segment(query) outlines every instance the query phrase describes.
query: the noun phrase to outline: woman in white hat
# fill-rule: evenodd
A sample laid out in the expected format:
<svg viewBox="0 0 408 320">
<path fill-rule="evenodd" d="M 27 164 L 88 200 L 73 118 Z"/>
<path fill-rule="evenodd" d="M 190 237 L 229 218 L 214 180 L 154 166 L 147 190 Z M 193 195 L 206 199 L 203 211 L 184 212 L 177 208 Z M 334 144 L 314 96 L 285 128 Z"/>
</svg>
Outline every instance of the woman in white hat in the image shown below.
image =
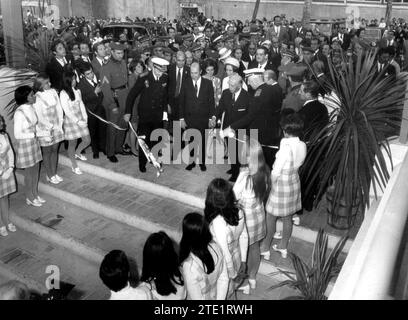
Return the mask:
<svg viewBox="0 0 408 320">
<path fill-rule="evenodd" d="M 230 57 L 232 52 L 231 50 L 224 47 L 219 50 L 219 54 L 218 71 L 216 75 L 222 82 L 224 78 L 227 77 L 225 70 L 225 63 L 226 59 Z"/>
<path fill-rule="evenodd" d="M 229 89 L 229 77 L 233 75 L 238 73 L 240 67 L 240 63 L 239 62 L 236 58 L 230 57 L 225 60 L 225 70 L 227 77 L 224 78 L 222 84 L 222 91 Z M 248 88 L 244 81 L 242 86 L 245 91 L 248 91 Z"/>
</svg>

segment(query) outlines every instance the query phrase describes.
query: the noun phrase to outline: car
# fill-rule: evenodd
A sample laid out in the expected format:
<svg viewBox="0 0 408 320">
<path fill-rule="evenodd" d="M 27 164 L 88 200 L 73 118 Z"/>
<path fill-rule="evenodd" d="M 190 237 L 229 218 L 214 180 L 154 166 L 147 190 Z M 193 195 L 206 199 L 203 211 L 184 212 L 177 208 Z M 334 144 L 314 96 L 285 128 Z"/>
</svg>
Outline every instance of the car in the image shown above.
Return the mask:
<svg viewBox="0 0 408 320">
<path fill-rule="evenodd" d="M 163 25 L 155 23 L 139 22 L 134 24 L 130 23 L 115 23 L 104 26 L 101 31 L 101 36 L 114 39 L 119 39 L 121 34 L 122 34 L 126 28 L 128 35 L 128 41 L 132 43 L 135 36 L 147 36 L 151 39 L 155 38 L 159 36 L 167 36 L 167 30 Z"/>
<path fill-rule="evenodd" d="M 310 24 L 318 29 L 320 33 L 328 37 L 331 37 L 334 32 L 334 31 L 338 30 L 339 26 L 343 24 L 346 24 L 346 19 L 342 18 L 343 19 L 312 19 L 310 20 Z"/>
</svg>

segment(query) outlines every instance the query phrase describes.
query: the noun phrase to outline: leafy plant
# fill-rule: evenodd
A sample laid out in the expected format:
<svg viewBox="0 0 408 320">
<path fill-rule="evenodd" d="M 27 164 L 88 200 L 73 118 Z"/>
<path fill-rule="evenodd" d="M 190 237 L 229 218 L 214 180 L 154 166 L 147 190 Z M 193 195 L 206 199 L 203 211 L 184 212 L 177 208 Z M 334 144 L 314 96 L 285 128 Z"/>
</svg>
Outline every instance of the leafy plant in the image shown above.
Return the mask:
<svg viewBox="0 0 408 320">
<path fill-rule="evenodd" d="M 333 250 L 329 254 L 328 242 L 328 238 L 323 229 L 320 229 L 318 233 L 317 238 L 314 245 L 311 265 L 310 266 L 295 254 L 289 252 L 288 255 L 294 267 L 295 273 L 279 269 L 288 279 L 270 288 L 271 290 L 285 286 L 288 286 L 299 291 L 300 295 L 286 298 L 286 299 L 313 300 L 323 300 L 327 299 L 325 295 L 328 286 L 331 280 L 339 274 L 342 264 L 338 262 L 339 257 L 345 245 L 348 238 L 345 236 L 340 239 Z"/>
<path fill-rule="evenodd" d="M 351 207 L 356 204 L 360 205 L 363 210 L 370 205 L 370 186 L 372 185 L 376 198 L 377 194 L 376 185 L 383 189 L 390 178 L 386 163 L 386 157 L 392 164 L 391 151 L 387 139 L 397 133 L 401 123 L 403 104 L 404 104 L 408 77 L 404 74 L 398 77 L 392 76 L 384 77 L 386 68 L 380 74 L 376 73 L 377 68 L 376 51 L 370 51 L 364 56 L 360 56 L 355 60 L 351 60 L 342 70 L 338 70 L 329 62 L 331 90 L 337 97 L 331 96 L 330 103 L 336 105 L 337 109 L 331 116 L 332 121 L 310 140 L 307 157 L 301 172 L 302 180 L 308 183 L 303 196 L 308 197 L 315 192 L 316 198 L 314 205 L 317 205 L 329 186 L 334 186 L 333 203 L 330 214 L 335 214 L 341 203 L 345 203 L 351 214 Z M 313 185 L 318 185 L 316 193 Z"/>
</svg>

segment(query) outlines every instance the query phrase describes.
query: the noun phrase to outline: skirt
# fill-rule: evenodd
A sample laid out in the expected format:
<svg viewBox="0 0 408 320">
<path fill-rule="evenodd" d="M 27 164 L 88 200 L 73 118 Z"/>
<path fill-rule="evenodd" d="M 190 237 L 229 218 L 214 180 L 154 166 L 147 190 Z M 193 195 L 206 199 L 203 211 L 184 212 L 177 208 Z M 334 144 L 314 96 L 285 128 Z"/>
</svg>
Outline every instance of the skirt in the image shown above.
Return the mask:
<svg viewBox="0 0 408 320">
<path fill-rule="evenodd" d="M 301 198 L 301 192 L 300 179 L 297 171 L 298 170 L 294 169 L 282 174 L 278 179 L 277 183 L 273 187 L 268 200 L 265 208 L 267 213 L 279 217 L 286 217 L 294 214 L 302 209 Z"/>
<path fill-rule="evenodd" d="M 53 141 L 49 142 L 46 140 L 46 137 L 39 137 L 38 140 L 40 144 L 41 147 L 48 147 L 56 144 L 62 142 L 60 141 L 64 141 L 64 134 L 62 131 L 54 129 L 52 132 Z"/>
<path fill-rule="evenodd" d="M 245 216 L 245 220 L 247 228 L 249 240 L 249 246 L 265 238 L 266 233 L 265 211 L 263 205 L 255 198 L 244 199 L 246 198 L 240 200 L 240 204 Z"/>
<path fill-rule="evenodd" d="M 87 126 L 83 127 L 82 127 L 68 119 L 69 118 L 64 118 L 64 126 L 63 124 L 65 135 L 65 140 L 72 141 L 70 140 L 75 140 L 89 135 L 89 131 Z"/>
<path fill-rule="evenodd" d="M 14 193 L 17 190 L 16 185 L 16 181 L 15 177 L 14 172 L 13 172 L 8 179 L 2 179 L 0 176 L 0 198 L 2 198 L 9 195 Z"/>
<path fill-rule="evenodd" d="M 36 164 L 42 160 L 42 156 L 40 147 L 39 142 L 35 139 L 17 139 L 16 162 L 16 168 L 23 169 L 32 167 Z"/>
</svg>

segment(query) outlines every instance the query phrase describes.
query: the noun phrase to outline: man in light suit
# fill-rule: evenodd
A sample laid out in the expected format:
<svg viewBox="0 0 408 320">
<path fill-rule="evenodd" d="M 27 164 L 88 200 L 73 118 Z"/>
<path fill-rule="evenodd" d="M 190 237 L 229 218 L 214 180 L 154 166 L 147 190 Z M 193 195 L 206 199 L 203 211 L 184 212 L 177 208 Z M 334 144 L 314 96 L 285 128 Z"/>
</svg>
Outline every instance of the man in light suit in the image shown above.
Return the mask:
<svg viewBox="0 0 408 320">
<path fill-rule="evenodd" d="M 201 77 L 201 69 L 199 63 L 193 63 L 190 68 L 190 77 L 187 79 L 182 88 L 179 96 L 180 102 L 180 119 L 182 129 L 195 129 L 199 131 L 201 135 L 201 141 L 199 153 L 200 165 L 199 164 L 201 171 L 206 171 L 205 158 L 206 160 L 206 135 L 205 130 L 209 128 L 214 128 L 216 123 L 215 110 L 214 91 L 212 82 L 209 80 Z M 191 171 L 196 165 L 195 159 L 192 160 L 193 156 L 190 152 L 192 162 L 186 168 L 186 170 Z"/>
</svg>

